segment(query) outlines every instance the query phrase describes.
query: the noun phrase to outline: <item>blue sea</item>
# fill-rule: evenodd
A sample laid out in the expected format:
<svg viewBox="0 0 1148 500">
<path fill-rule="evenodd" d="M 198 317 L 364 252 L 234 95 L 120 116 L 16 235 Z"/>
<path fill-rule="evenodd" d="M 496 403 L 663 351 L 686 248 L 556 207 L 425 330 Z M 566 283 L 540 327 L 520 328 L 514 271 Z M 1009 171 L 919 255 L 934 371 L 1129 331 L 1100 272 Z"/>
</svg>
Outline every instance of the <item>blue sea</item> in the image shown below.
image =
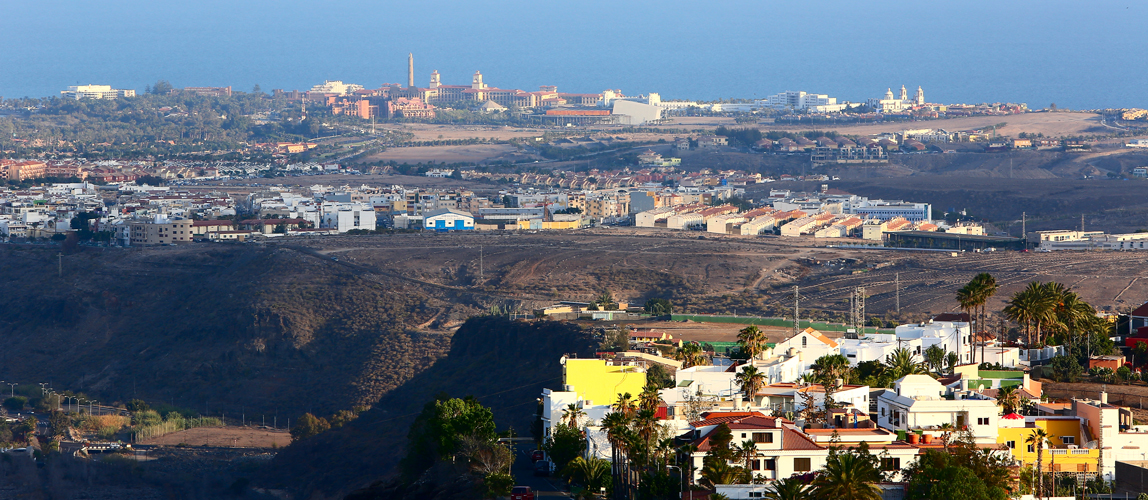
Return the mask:
<svg viewBox="0 0 1148 500">
<path fill-rule="evenodd" d="M 969 2 L 721 1 L 452 1 L 200 0 L 188 2 L 125 0 L 74 1 L 50 0 L 8 0 L 0 11 L 0 97 L 54 96 L 69 85 L 93 83 L 140 90 L 162 78 L 177 86 L 232 86 L 237 90 L 305 89 L 329 79 L 371 86 L 406 82 L 407 53 L 414 52 L 416 85 L 426 86 L 431 70 L 439 70 L 445 84 L 469 84 L 472 73 L 480 69 L 488 86 L 533 90 L 551 84 L 566 92 L 595 92 L 616 88 L 627 94 L 660 93 L 664 99 L 708 100 L 762 97 L 789 89 L 816 92 L 855 102 L 907 86 L 911 95 L 921 85 L 928 101 L 945 103 L 1022 102 L 1037 108 L 1056 103 L 1060 108 L 1148 107 L 1148 1 L 973 1 Z"/>
</svg>

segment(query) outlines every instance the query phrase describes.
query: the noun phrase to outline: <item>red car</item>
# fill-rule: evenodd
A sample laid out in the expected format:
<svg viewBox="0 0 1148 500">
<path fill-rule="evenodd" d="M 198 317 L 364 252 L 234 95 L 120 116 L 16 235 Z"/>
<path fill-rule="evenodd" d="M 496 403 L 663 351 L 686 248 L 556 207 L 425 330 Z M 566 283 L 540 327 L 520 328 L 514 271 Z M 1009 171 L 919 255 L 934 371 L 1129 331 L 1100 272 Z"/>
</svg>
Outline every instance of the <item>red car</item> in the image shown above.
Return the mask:
<svg viewBox="0 0 1148 500">
<path fill-rule="evenodd" d="M 545 459 L 545 452 L 542 450 L 535 450 L 531 456 L 532 463 L 540 461 Z"/>
<path fill-rule="evenodd" d="M 535 500 L 535 495 L 530 486 L 515 486 L 512 490 L 510 497 L 511 500 Z"/>
</svg>

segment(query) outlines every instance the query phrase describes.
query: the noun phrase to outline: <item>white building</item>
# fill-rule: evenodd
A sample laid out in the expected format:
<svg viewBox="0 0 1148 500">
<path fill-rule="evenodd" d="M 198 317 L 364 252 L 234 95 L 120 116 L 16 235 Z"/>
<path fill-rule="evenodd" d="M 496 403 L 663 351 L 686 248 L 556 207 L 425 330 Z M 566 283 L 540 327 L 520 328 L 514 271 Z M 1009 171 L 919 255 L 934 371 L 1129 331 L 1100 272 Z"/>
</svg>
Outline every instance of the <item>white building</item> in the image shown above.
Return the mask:
<svg viewBox="0 0 1148 500">
<path fill-rule="evenodd" d="M 932 220 L 931 211 L 931 204 L 925 203 L 908 203 L 901 201 L 869 200 L 863 198 L 857 201 L 849 203 L 844 209 L 845 213 L 861 216 L 865 218 L 872 218 L 884 221 L 899 217 L 914 222 L 927 221 Z"/>
<path fill-rule="evenodd" d="M 316 85 L 311 88 L 309 92 L 320 93 L 329 93 L 341 95 L 346 95 L 356 91 L 365 89 L 362 85 L 354 84 L 346 84 L 341 81 L 333 81 L 325 80 L 323 84 Z"/>
<path fill-rule="evenodd" d="M 999 414 L 999 409 L 994 399 L 980 396 L 975 393 L 957 393 L 957 399 L 944 399 L 946 387 L 928 375 L 908 375 L 895 382 L 895 389 L 883 391 L 877 398 L 878 413 L 874 416 L 879 426 L 892 430 L 939 429 L 942 424 L 950 424 L 959 429 L 967 426 L 978 442 L 996 443 Z"/>
<path fill-rule="evenodd" d="M 137 92 L 133 89 L 113 89 L 108 85 L 83 85 L 81 86 L 69 86 L 67 90 L 60 92 L 64 98 L 78 99 L 113 99 L 119 97 L 135 97 Z"/>
<path fill-rule="evenodd" d="M 824 94 L 814 94 L 801 91 L 788 91 L 770 96 L 758 102 L 769 107 L 784 109 L 800 109 L 820 113 L 836 112 L 844 110 L 847 105 L 843 103 L 837 103 L 837 99 Z"/>
<path fill-rule="evenodd" d="M 827 337 L 820 332 L 810 327 L 796 335 L 776 344 L 773 352 L 784 353 L 789 356 L 795 356 L 799 357 L 802 372 L 808 371 L 817 359 L 825 355 L 840 353 L 838 342 Z"/>
<path fill-rule="evenodd" d="M 1078 231 L 1066 230 L 1064 231 L 1041 231 L 1037 232 L 1039 239 L 1038 250 L 1043 251 L 1074 250 L 1141 250 L 1148 249 L 1148 233 L 1105 234 L 1101 231 Z"/>
<path fill-rule="evenodd" d="M 620 123 L 626 125 L 643 125 L 650 122 L 660 120 L 662 116 L 662 108 L 658 106 L 620 99 L 613 100 L 612 115 L 619 115 Z"/>
<path fill-rule="evenodd" d="M 704 420 L 693 423 L 690 433 L 683 437 L 689 438 L 697 451 L 691 453 L 690 462 L 694 482 L 699 481 L 705 455 L 710 448 L 710 439 L 713 432 L 723 423 L 731 429 L 734 444 L 750 440 L 756 444 L 750 467 L 756 477 L 769 481 L 790 477 L 794 474 L 817 471 L 824 466 L 827 456 L 826 448 L 816 442 L 789 421 L 779 417 L 768 417 L 756 412 L 712 412 L 704 415 Z"/>
<path fill-rule="evenodd" d="M 376 230 L 376 215 L 372 206 L 360 204 L 341 204 L 323 203 L 323 210 L 321 227 L 335 229 L 341 234 L 352 230 Z"/>
<path fill-rule="evenodd" d="M 695 366 L 695 367 L 680 369 L 675 372 L 676 387 L 689 394 L 722 395 L 729 396 L 738 390 L 735 381 L 736 373 L 730 370 L 730 366 Z"/>
<path fill-rule="evenodd" d="M 444 208 L 425 213 L 424 225 L 424 229 L 442 232 L 454 230 L 475 230 L 474 217 L 468 212 L 448 208 Z"/>
</svg>

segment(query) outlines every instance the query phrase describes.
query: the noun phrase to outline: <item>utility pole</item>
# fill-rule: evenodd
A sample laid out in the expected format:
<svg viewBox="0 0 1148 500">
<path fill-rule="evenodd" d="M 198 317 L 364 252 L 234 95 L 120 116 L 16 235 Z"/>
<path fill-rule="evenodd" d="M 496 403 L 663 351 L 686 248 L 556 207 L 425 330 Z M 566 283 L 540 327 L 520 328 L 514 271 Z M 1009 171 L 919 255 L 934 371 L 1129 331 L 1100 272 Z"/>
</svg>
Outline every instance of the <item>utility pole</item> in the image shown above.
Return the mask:
<svg viewBox="0 0 1148 500">
<path fill-rule="evenodd" d="M 1026 220 L 1026 213 L 1022 211 L 1022 233 L 1021 238 L 1025 243 L 1025 247 L 1027 250 L 1027 243 Z"/>
<path fill-rule="evenodd" d="M 59 275 L 62 279 L 62 259 L 63 255 L 62 252 L 58 254 L 58 269 Z"/>
<path fill-rule="evenodd" d="M 865 324 L 865 297 L 866 291 L 864 286 L 862 286 L 857 288 L 857 294 L 858 324 L 858 333 L 860 334 L 864 332 Z"/>
<path fill-rule="evenodd" d="M 1080 232 L 1081 230 L 1082 234 L 1085 230 L 1085 223 L 1084 219 L 1085 217 L 1083 213 L 1081 216 Z"/>
<path fill-rule="evenodd" d="M 796 337 L 800 333 L 799 308 L 799 286 L 795 284 L 793 288 L 794 302 L 794 316 L 793 335 Z"/>
<path fill-rule="evenodd" d="M 899 279 L 899 273 L 895 273 L 895 283 L 896 295 L 895 310 L 898 315 L 900 311 L 900 303 L 899 296 L 900 298 Z"/>
<path fill-rule="evenodd" d="M 480 247 L 480 282 L 484 279 L 483 272 L 483 266 L 484 268 L 483 259 L 483 248 L 481 244 Z"/>
</svg>

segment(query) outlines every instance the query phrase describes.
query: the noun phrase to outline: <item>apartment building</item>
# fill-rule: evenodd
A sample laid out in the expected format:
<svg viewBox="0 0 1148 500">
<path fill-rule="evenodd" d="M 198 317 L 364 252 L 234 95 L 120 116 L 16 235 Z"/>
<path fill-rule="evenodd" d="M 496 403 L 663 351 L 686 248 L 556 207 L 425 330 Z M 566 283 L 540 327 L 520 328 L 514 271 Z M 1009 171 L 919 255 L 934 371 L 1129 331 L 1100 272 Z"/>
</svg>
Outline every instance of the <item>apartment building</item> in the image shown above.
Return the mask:
<svg viewBox="0 0 1148 500">
<path fill-rule="evenodd" d="M 135 97 L 136 93 L 135 89 L 113 89 L 108 85 L 84 85 L 80 86 L 69 86 L 67 90 L 61 91 L 61 95 L 65 98 L 78 99 L 112 99 L 120 97 Z"/>
<path fill-rule="evenodd" d="M 129 223 L 130 244 L 144 246 L 183 243 L 191 242 L 194 236 L 193 221 L 185 219 L 167 220 L 155 221 L 138 221 Z"/>
</svg>

